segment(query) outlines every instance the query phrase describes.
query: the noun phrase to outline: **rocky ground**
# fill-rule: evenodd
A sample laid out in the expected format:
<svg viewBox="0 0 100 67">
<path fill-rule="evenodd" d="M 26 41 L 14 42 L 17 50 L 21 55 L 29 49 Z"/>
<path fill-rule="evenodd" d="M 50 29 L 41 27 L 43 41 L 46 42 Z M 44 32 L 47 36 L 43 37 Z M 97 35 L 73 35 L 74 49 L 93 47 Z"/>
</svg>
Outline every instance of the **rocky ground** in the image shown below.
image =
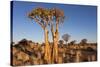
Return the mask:
<svg viewBox="0 0 100 67">
<path fill-rule="evenodd" d="M 45 44 L 43 43 L 44 44 L 35 43 L 31 41 L 24 39 L 22 40 L 16 44 L 12 43 L 11 46 L 11 65 L 15 66 L 30 65 L 34 65 L 47 64 L 47 63 L 44 59 L 44 48 Z M 81 62 L 96 61 L 97 59 L 97 45 L 96 43 L 92 43 L 82 44 L 83 45 L 79 44 L 74 44 L 68 43 L 70 44 L 65 45 L 67 44 L 57 44 L 59 45 L 58 52 L 58 56 L 59 54 L 58 59 L 58 63 L 66 63 L 77 62 Z M 54 44 L 50 43 L 51 49 L 52 47 L 52 45 Z"/>
</svg>

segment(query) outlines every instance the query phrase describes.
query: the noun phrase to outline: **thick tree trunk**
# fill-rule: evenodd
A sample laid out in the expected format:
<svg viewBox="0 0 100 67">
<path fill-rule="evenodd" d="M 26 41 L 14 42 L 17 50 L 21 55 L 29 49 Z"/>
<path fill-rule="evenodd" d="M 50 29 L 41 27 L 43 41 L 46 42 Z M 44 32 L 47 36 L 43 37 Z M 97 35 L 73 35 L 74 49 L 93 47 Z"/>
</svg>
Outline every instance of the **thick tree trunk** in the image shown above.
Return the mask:
<svg viewBox="0 0 100 67">
<path fill-rule="evenodd" d="M 52 56 L 51 54 L 52 58 L 52 63 L 54 63 L 54 57 L 55 55 L 54 44 L 55 33 L 53 23 L 51 26 L 52 38 L 53 42 L 52 49 Z"/>
<path fill-rule="evenodd" d="M 48 39 L 48 30 L 46 29 L 44 29 L 45 42 L 45 49 L 44 47 L 45 51 L 44 59 L 45 59 L 47 63 L 51 63 L 51 55 L 50 57 L 51 52 L 50 51 L 50 47 Z"/>
<path fill-rule="evenodd" d="M 58 43 L 59 35 L 58 28 L 58 24 L 56 24 L 56 28 L 55 35 L 56 36 L 55 40 L 54 44 L 55 42 L 55 60 L 58 64 Z"/>
<path fill-rule="evenodd" d="M 58 61 L 58 45 L 57 36 L 58 35 L 54 36 L 54 44 L 53 51 L 54 53 L 53 52 L 54 56 L 54 62 L 57 63 Z"/>
<path fill-rule="evenodd" d="M 58 42 L 59 36 L 58 29 L 58 25 L 56 25 L 56 31 L 54 31 L 54 27 L 52 25 L 51 29 L 53 41 L 53 50 L 52 53 L 53 51 L 52 58 L 52 63 L 58 63 Z"/>
</svg>

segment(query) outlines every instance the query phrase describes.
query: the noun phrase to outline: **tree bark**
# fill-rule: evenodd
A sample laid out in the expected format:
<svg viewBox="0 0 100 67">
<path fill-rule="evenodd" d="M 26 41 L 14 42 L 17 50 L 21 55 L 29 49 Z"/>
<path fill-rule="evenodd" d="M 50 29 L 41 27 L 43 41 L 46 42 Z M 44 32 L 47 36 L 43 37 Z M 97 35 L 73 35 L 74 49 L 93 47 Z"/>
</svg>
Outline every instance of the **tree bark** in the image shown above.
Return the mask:
<svg viewBox="0 0 100 67">
<path fill-rule="evenodd" d="M 55 41 L 54 40 L 55 46 L 55 60 L 58 64 L 58 43 L 59 35 L 58 28 L 58 24 L 56 24 L 56 28 L 55 35 L 56 38 L 54 39 Z"/>
<path fill-rule="evenodd" d="M 53 41 L 53 48 L 52 51 L 53 49 L 52 53 L 53 51 L 52 58 L 52 63 L 58 63 L 58 43 L 59 35 L 58 28 L 58 24 L 56 24 L 56 30 L 54 32 L 54 26 L 52 24 L 51 29 Z"/>
<path fill-rule="evenodd" d="M 51 24 L 51 30 L 53 43 L 52 48 L 52 56 L 51 54 L 52 58 L 52 63 L 54 63 L 54 58 L 55 54 L 54 45 L 54 41 L 55 33 L 53 24 Z"/>
<path fill-rule="evenodd" d="M 50 47 L 48 39 L 48 31 L 45 27 L 44 31 L 45 41 L 45 52 L 44 59 L 45 59 L 47 63 L 51 63 L 51 59 L 50 52 L 51 54 L 50 49 Z"/>
</svg>

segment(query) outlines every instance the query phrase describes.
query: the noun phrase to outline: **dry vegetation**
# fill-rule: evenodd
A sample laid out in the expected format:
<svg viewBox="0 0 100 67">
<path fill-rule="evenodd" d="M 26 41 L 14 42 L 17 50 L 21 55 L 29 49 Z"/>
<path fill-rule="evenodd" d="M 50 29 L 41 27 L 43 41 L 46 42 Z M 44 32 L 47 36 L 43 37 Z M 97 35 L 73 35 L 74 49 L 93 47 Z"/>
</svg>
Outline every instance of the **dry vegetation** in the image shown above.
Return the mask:
<svg viewBox="0 0 100 67">
<path fill-rule="evenodd" d="M 28 65 L 36 65 L 43 64 L 47 64 L 49 63 L 45 60 L 44 53 L 45 55 L 45 50 L 44 46 L 45 48 L 45 43 L 41 44 L 37 43 L 34 43 L 34 42 L 24 39 L 22 40 L 16 44 L 12 43 L 12 64 L 13 66 Z M 78 62 L 85 62 L 96 61 L 97 59 L 97 44 L 95 43 L 79 43 L 77 44 L 72 41 L 72 42 L 65 44 L 62 43 L 64 42 L 59 41 L 58 48 L 58 62 L 53 62 L 49 64 L 56 63 L 63 63 Z M 53 43 L 50 43 L 50 49 L 54 48 L 53 47 Z M 52 55 L 52 51 L 50 51 L 51 53 Z"/>
</svg>

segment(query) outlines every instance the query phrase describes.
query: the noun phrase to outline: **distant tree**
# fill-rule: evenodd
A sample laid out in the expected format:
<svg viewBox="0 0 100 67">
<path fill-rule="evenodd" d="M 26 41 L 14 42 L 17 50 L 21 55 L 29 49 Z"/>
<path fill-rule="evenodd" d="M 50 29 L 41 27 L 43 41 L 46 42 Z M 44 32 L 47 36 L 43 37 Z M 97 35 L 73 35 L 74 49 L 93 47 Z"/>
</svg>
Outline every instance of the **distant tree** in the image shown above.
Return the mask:
<svg viewBox="0 0 100 67">
<path fill-rule="evenodd" d="M 62 44 L 65 42 L 63 40 L 59 40 L 59 44 L 63 45 Z"/>
<path fill-rule="evenodd" d="M 72 45 L 74 45 L 76 41 L 77 40 L 74 40 L 69 43 Z"/>
<path fill-rule="evenodd" d="M 70 35 L 69 34 L 64 34 L 62 37 L 63 39 L 66 43 L 66 45 L 68 41 L 70 37 Z"/>
<path fill-rule="evenodd" d="M 62 47 L 63 47 L 64 41 L 63 40 L 59 40 L 59 46 Z"/>
<path fill-rule="evenodd" d="M 80 43 L 83 44 L 81 45 L 87 44 L 87 39 L 82 39 Z"/>
</svg>

